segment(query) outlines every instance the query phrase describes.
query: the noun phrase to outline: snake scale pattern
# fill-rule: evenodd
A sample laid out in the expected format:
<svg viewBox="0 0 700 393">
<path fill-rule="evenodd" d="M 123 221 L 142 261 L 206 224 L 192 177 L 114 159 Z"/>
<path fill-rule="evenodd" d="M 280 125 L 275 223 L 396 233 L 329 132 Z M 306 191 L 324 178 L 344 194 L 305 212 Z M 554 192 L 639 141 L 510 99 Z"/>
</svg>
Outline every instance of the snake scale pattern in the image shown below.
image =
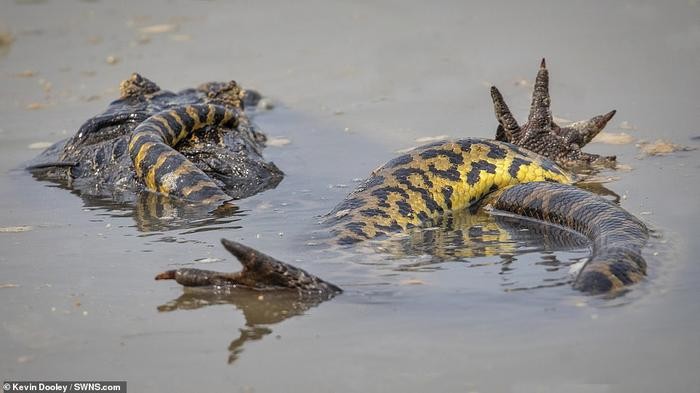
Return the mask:
<svg viewBox="0 0 700 393">
<path fill-rule="evenodd" d="M 131 137 L 128 148 L 137 175 L 149 190 L 189 201 L 194 201 L 206 204 L 221 203 L 231 199 L 212 179 L 173 147 L 196 131 L 206 126 L 235 128 L 238 124 L 238 112 L 220 105 L 206 104 L 181 106 L 153 115 L 136 127 Z"/>
<path fill-rule="evenodd" d="M 564 127 L 559 127 L 552 119 L 548 87 L 549 75 L 543 60 L 536 80 L 528 123 L 520 126 L 495 86 L 491 93 L 499 126 L 494 140 L 472 138 L 439 142 L 423 146 L 390 161 L 378 169 L 328 215 L 327 224 L 337 243 L 343 245 L 389 236 L 393 233 L 426 226 L 447 212 L 486 206 L 493 209 L 570 228 L 586 236 L 592 244 L 592 255 L 573 281 L 574 288 L 589 293 L 609 293 L 642 280 L 646 273 L 646 264 L 640 253 L 649 235 L 643 223 L 617 205 L 599 196 L 571 185 L 576 179 L 566 168 L 603 163 L 614 163 L 616 157 L 604 157 L 582 152 L 581 147 L 590 141 L 614 115 L 615 111 Z M 146 119 L 132 133 L 128 147 L 137 176 L 149 190 L 193 202 L 217 205 L 232 199 L 205 173 L 174 148 L 179 142 L 204 126 L 236 128 L 239 112 L 223 105 L 193 104 L 170 108 Z M 224 241 L 225 247 L 240 259 L 244 267 L 240 273 L 221 273 L 197 269 L 181 269 L 160 273 L 158 279 L 175 279 L 182 284 L 192 286 L 229 284 L 258 289 L 288 288 L 331 295 L 341 291 L 338 287 L 299 269 L 235 242 Z"/>
</svg>

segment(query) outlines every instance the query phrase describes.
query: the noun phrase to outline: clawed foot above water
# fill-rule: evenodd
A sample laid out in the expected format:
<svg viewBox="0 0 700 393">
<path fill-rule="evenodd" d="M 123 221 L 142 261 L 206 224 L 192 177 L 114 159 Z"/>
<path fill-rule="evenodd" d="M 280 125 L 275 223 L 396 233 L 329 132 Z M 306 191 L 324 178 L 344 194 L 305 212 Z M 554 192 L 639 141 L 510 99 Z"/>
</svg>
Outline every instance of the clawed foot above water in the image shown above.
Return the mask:
<svg viewBox="0 0 700 393">
<path fill-rule="evenodd" d="M 615 109 L 603 115 L 596 116 L 588 120 L 578 121 L 562 128 L 554 122 L 550 108 L 551 101 L 549 93 L 549 73 L 543 58 L 535 82 L 530 111 L 527 122 L 521 126 L 512 114 L 499 90 L 495 86 L 491 86 L 491 96 L 493 101 L 495 114 L 499 124 L 496 134 L 496 140 L 508 142 L 545 156 L 561 164 L 569 167 L 595 165 L 614 166 L 616 160 L 616 156 L 603 156 L 582 152 L 581 148 L 592 140 L 605 126 L 615 114 Z"/>
<path fill-rule="evenodd" d="M 505 141 L 545 156 L 560 164 L 571 167 L 589 167 L 595 165 L 613 166 L 616 160 L 616 156 L 602 156 L 581 151 L 582 147 L 591 141 L 605 126 L 615 114 L 614 110 L 587 120 L 576 122 L 565 127 L 561 127 L 554 122 L 550 109 L 549 82 L 548 70 L 543 58 L 536 78 L 530 113 L 525 124 L 519 125 L 496 86 L 490 89 L 498 124 L 496 140 Z M 219 286 L 234 287 L 258 290 L 293 290 L 299 293 L 323 297 L 328 299 L 343 291 L 339 287 L 306 272 L 239 243 L 224 239 L 221 244 L 241 262 L 243 268 L 240 272 L 225 273 L 200 269 L 186 268 L 166 271 L 157 275 L 156 280 L 172 279 L 184 286 Z"/>
</svg>

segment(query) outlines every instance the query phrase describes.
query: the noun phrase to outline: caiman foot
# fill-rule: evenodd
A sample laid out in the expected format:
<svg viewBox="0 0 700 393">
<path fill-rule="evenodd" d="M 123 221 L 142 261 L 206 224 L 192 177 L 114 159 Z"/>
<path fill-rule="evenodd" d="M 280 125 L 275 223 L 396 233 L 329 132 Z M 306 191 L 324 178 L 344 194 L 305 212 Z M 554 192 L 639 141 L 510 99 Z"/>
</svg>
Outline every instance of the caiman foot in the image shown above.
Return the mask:
<svg viewBox="0 0 700 393">
<path fill-rule="evenodd" d="M 301 269 L 275 259 L 254 249 L 233 241 L 222 239 L 222 245 L 239 260 L 243 267 L 242 271 L 229 273 L 190 268 L 185 268 L 163 272 L 157 275 L 154 279 L 159 280 L 172 279 L 184 286 L 230 286 L 262 291 L 267 290 L 296 290 L 301 293 L 305 294 L 331 297 L 342 292 L 340 288 L 317 277 Z"/>
<path fill-rule="evenodd" d="M 581 148 L 592 140 L 605 126 L 617 111 L 611 111 L 603 115 L 596 116 L 588 120 L 573 123 L 565 127 L 561 127 L 554 122 L 550 108 L 551 101 L 549 93 L 549 75 L 543 58 L 536 78 L 528 121 L 524 125 L 520 126 L 510 111 L 497 87 L 491 87 L 491 94 L 497 119 L 499 123 L 496 134 L 496 139 L 500 141 L 509 142 L 547 157 L 562 165 L 571 167 L 595 165 L 614 166 L 616 160 L 616 156 L 603 156 L 582 152 Z"/>
</svg>

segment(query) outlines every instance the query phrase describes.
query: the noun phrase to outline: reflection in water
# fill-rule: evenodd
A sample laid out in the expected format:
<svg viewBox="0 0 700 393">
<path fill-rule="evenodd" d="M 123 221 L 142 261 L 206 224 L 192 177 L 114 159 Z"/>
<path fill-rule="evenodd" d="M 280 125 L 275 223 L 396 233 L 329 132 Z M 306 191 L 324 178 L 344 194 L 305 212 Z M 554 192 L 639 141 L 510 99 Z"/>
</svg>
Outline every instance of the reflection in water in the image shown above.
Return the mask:
<svg viewBox="0 0 700 393">
<path fill-rule="evenodd" d="M 414 231 L 394 237 L 383 246 L 383 250 L 394 256 L 405 256 L 426 254 L 431 256 L 434 262 L 499 255 L 511 255 L 524 252 L 543 251 L 555 251 L 586 247 L 588 243 L 586 238 L 568 229 L 511 215 L 498 215 L 481 211 L 474 213 L 460 211 L 447 214 L 437 221 L 430 228 Z"/>
<path fill-rule="evenodd" d="M 189 203 L 162 195 L 149 192 L 143 192 L 136 194 L 129 192 L 120 193 L 116 191 L 110 196 L 98 197 L 82 192 L 79 186 L 68 180 L 59 180 L 46 178 L 41 171 L 33 171 L 32 176 L 39 180 L 49 181 L 51 186 L 67 190 L 81 198 L 85 208 L 103 210 L 111 217 L 132 217 L 139 232 L 148 233 L 182 229 L 188 230 L 185 234 L 223 229 L 237 229 L 242 228 L 235 224 L 245 213 L 234 205 L 225 205 L 215 208 Z"/>
<path fill-rule="evenodd" d="M 587 240 L 580 235 L 566 229 L 509 216 L 494 216 L 481 212 L 474 214 L 463 212 L 449 215 L 434 227 L 393 238 L 368 244 L 373 253 L 352 255 L 354 249 L 337 250 L 343 253 L 343 260 L 352 261 L 360 255 L 364 263 L 381 262 L 394 271 L 418 271 L 435 269 L 443 263 L 463 263 L 469 268 L 484 267 L 477 258 L 486 257 L 499 257 L 500 261 L 488 264 L 499 270 L 503 290 L 507 292 L 566 285 L 569 281 L 568 268 L 573 262 L 559 259 L 554 251 L 587 248 Z M 246 343 L 263 339 L 273 333 L 272 325 L 303 313 L 333 296 L 314 296 L 307 293 L 294 291 L 267 291 L 259 292 L 233 287 L 185 287 L 182 295 L 176 299 L 158 307 L 159 311 L 191 310 L 213 305 L 230 304 L 242 312 L 246 322 L 228 346 L 229 354 L 228 362 L 233 363 L 240 357 Z M 532 253 L 541 255 L 541 260 L 535 263 L 538 267 L 537 284 L 527 285 L 513 275 L 517 267 L 522 269 L 517 260 L 519 256 Z M 556 275 L 549 274 L 543 280 L 541 268 Z M 564 275 L 559 271 L 565 269 Z"/>
<path fill-rule="evenodd" d="M 318 255 L 322 249 L 325 258 L 364 265 L 384 266 L 394 272 L 439 270 L 446 263 L 460 263 L 469 268 L 495 268 L 501 281 L 501 289 L 507 292 L 529 290 L 566 285 L 570 282 L 569 268 L 584 257 L 589 244 L 585 237 L 568 229 L 520 217 L 475 209 L 449 213 L 435 221 L 430 227 L 397 234 L 387 239 L 367 242 L 347 248 L 337 248 L 328 241 L 328 233 L 316 234 L 323 244 L 311 253 Z M 234 363 L 240 356 L 247 342 L 260 340 L 274 333 L 271 326 L 301 314 L 330 298 L 310 295 L 294 291 L 279 291 L 257 292 L 239 288 L 204 287 L 200 288 L 186 288 L 180 297 L 158 307 L 159 312 L 196 309 L 213 305 L 230 304 L 242 312 L 246 322 L 229 344 L 228 364 Z M 85 207 L 103 210 L 113 217 L 132 217 L 138 230 L 146 234 L 177 229 L 187 229 L 184 234 L 207 230 L 241 228 L 236 225 L 242 212 L 232 205 L 214 210 L 151 193 L 115 195 L 110 198 L 98 198 L 82 194 L 75 185 L 58 183 L 54 179 L 52 183 L 81 197 Z M 619 196 L 599 183 L 590 182 L 579 185 L 619 203 Z M 536 261 L 526 266 L 527 256 L 535 256 Z M 523 279 L 533 267 L 532 278 Z"/>
<path fill-rule="evenodd" d="M 235 362 L 243 351 L 243 347 L 247 342 L 260 340 L 273 332 L 270 326 L 276 324 L 294 316 L 301 315 L 309 309 L 318 305 L 325 299 L 298 293 L 294 291 L 258 292 L 234 288 L 221 288 L 213 290 L 212 288 L 186 288 L 183 294 L 178 298 L 158 307 L 158 311 L 165 312 L 180 310 L 192 310 L 212 305 L 230 304 L 242 312 L 246 321 L 245 326 L 239 330 L 239 336 L 230 343 L 228 348 L 229 352 L 228 364 Z"/>
<path fill-rule="evenodd" d="M 237 206 L 230 204 L 223 205 L 215 209 L 181 202 L 158 194 L 145 192 L 139 195 L 134 206 L 134 217 L 139 231 L 144 232 L 161 231 L 184 228 L 190 229 L 187 233 L 206 231 L 228 228 L 240 228 L 240 226 L 226 225 L 240 220 L 232 217 L 240 212 Z"/>
<path fill-rule="evenodd" d="M 461 263 L 469 268 L 498 267 L 502 281 L 501 285 L 505 291 L 525 290 L 565 285 L 571 281 L 570 269 L 583 255 L 589 244 L 585 237 L 568 229 L 516 216 L 495 214 L 478 211 L 472 214 L 468 212 L 455 212 L 447 215 L 432 227 L 422 230 L 413 231 L 375 244 L 375 250 L 401 262 L 392 268 L 399 271 L 427 271 L 439 269 L 444 262 Z M 521 271 L 528 270 L 518 258 L 535 255 L 539 259 L 531 265 L 537 268 L 536 284 L 528 283 Z M 556 253 L 574 252 L 571 259 L 560 259 Z"/>
<path fill-rule="evenodd" d="M 213 209 L 211 207 L 182 202 L 165 196 L 148 192 L 138 194 L 135 201 L 130 203 L 115 203 L 109 200 L 97 199 L 87 196 L 82 197 L 85 207 L 92 207 L 106 210 L 112 216 L 127 217 L 131 216 L 134 220 L 138 231 L 146 233 L 183 229 L 188 229 L 184 234 L 223 229 L 239 229 L 240 226 L 233 224 L 241 219 L 237 217 L 244 213 L 235 205 L 226 205 Z"/>
<path fill-rule="evenodd" d="M 580 182 L 576 184 L 578 187 L 586 190 L 606 198 L 610 200 L 616 204 L 619 204 L 621 199 L 619 195 L 613 191 L 604 186 L 604 181 L 602 180 L 598 181 L 592 177 L 584 181 Z"/>
</svg>

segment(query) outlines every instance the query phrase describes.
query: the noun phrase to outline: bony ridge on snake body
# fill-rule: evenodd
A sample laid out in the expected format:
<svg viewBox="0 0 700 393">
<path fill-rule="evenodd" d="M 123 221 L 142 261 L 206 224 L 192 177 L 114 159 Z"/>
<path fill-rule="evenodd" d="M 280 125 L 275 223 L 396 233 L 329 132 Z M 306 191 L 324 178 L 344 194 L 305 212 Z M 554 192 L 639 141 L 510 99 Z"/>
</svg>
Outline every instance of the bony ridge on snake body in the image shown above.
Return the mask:
<svg viewBox="0 0 700 393">
<path fill-rule="evenodd" d="M 615 111 L 561 128 L 552 119 L 548 86 L 548 71 L 543 59 L 536 79 L 528 121 L 520 126 L 497 89 L 492 86 L 491 93 L 498 124 L 496 140 L 470 138 L 429 144 L 394 159 L 379 168 L 329 214 L 328 227 L 338 244 L 349 244 L 385 236 L 412 228 L 428 226 L 436 218 L 449 212 L 481 206 L 570 228 L 586 236 L 592 244 L 590 258 L 573 280 L 573 288 L 592 294 L 618 291 L 626 286 L 640 281 L 646 274 L 646 264 L 640 253 L 648 237 L 646 226 L 642 222 L 615 204 L 599 196 L 571 185 L 575 179 L 565 168 L 615 163 L 615 158 L 581 152 L 581 147 L 592 140 L 613 116 Z M 163 163 L 175 156 L 168 148 L 172 141 L 192 129 L 189 124 L 235 121 L 215 106 L 175 109 L 146 120 L 132 135 L 130 147 L 139 174 L 153 191 L 162 192 L 206 202 L 221 202 L 227 198 L 196 171 L 178 170 L 177 181 L 163 181 L 169 174 L 138 158 L 148 142 L 162 150 L 152 161 Z M 184 286 L 229 285 L 255 289 L 293 289 L 306 293 L 330 297 L 341 291 L 338 287 L 299 269 L 236 242 L 222 239 L 223 245 L 241 261 L 244 270 L 234 273 L 223 273 L 197 269 L 177 269 L 158 274 L 157 279 L 174 279 Z M 183 192 L 177 184 L 192 185 L 197 183 L 201 194 Z"/>
</svg>

